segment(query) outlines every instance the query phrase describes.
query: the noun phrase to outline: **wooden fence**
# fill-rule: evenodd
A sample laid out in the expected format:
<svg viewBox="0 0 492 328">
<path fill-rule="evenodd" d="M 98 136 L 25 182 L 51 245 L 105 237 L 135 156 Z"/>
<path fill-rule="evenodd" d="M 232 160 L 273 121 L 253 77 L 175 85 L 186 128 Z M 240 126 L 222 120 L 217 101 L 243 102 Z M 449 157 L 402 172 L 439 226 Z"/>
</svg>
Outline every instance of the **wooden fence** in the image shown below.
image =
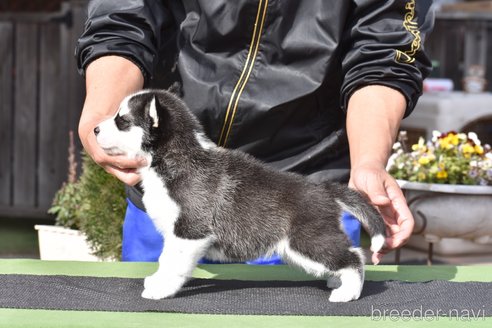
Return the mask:
<svg viewBox="0 0 492 328">
<path fill-rule="evenodd" d="M 49 207 L 55 193 L 66 179 L 69 130 L 77 131 L 77 123 L 83 103 L 84 91 L 83 79 L 77 74 L 74 56 L 75 43 L 82 30 L 85 18 L 85 9 L 86 1 L 69 1 L 64 3 L 60 12 L 52 13 L 0 13 L 0 151 L 0 217 L 23 217 L 30 218 L 47 217 L 46 211 Z"/>
</svg>

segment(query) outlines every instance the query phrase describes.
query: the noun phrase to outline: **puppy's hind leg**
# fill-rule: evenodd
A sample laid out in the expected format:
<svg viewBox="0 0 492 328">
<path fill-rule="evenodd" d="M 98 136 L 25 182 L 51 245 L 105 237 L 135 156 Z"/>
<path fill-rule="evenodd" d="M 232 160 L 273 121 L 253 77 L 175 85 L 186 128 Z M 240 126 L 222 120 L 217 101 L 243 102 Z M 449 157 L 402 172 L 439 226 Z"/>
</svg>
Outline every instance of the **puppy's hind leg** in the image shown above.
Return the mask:
<svg viewBox="0 0 492 328">
<path fill-rule="evenodd" d="M 351 264 L 347 266 L 331 272 L 332 274 L 327 281 L 327 286 L 332 289 L 330 297 L 330 302 L 346 302 L 358 299 L 362 291 L 364 280 L 364 261 L 360 251 L 360 249 L 352 248 L 348 248 L 346 258 L 350 260 Z"/>
<path fill-rule="evenodd" d="M 327 285 L 332 291 L 329 300 L 332 302 L 347 302 L 353 300 L 358 299 L 362 290 L 364 279 L 364 260 L 360 249 L 349 247 L 347 241 L 347 247 L 341 242 L 337 244 L 317 243 L 311 239 L 295 243 L 283 241 L 279 244 L 278 251 L 286 261 L 303 269 L 308 273 L 318 277 L 327 277 Z"/>
<path fill-rule="evenodd" d="M 159 267 L 156 273 L 144 279 L 144 290 L 142 294 L 142 298 L 153 299 L 159 299 L 171 297 L 179 291 L 191 275 L 198 261 L 206 251 L 210 244 L 210 238 L 199 239 L 195 240 L 184 239 L 174 236 L 166 239 L 164 248 L 159 260 Z"/>
</svg>

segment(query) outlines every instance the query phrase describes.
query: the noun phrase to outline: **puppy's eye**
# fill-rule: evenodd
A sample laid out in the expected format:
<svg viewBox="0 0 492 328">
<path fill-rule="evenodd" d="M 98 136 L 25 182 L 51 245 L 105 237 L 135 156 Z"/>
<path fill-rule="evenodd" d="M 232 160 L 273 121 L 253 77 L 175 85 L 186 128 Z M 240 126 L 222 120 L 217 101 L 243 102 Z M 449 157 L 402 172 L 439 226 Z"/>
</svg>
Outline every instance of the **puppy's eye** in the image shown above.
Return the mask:
<svg viewBox="0 0 492 328">
<path fill-rule="evenodd" d="M 115 118 L 115 123 L 118 129 L 121 130 L 128 130 L 130 127 L 130 121 L 124 114 L 123 116 L 117 115 Z"/>
</svg>

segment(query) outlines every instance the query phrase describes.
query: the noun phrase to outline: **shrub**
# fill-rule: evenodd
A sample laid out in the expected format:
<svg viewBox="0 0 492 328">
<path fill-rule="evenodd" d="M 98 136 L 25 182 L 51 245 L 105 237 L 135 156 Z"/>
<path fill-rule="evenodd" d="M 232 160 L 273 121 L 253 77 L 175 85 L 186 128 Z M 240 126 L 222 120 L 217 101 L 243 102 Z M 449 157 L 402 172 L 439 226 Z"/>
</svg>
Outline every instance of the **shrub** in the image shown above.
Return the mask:
<svg viewBox="0 0 492 328">
<path fill-rule="evenodd" d="M 88 156 L 84 156 L 83 165 L 83 172 L 79 181 L 79 187 L 82 205 L 79 210 L 79 217 L 78 219 L 81 231 L 87 235 L 87 239 L 94 251 L 94 254 L 103 258 L 114 258 L 119 259 L 121 256 L 122 234 L 122 227 L 126 206 L 124 184 L 114 177 L 106 172 L 99 166 Z"/>
<path fill-rule="evenodd" d="M 107 173 L 88 156 L 84 153 L 82 157 L 82 172 L 79 180 L 74 177 L 74 159 L 72 147 L 71 154 L 69 179 L 60 189 L 55 196 L 54 201 L 49 213 L 54 214 L 56 218 L 56 224 L 81 231 L 87 235 L 87 239 L 92 249 L 94 254 L 102 258 L 120 259 L 121 255 L 122 226 L 126 207 L 124 184 Z"/>
</svg>

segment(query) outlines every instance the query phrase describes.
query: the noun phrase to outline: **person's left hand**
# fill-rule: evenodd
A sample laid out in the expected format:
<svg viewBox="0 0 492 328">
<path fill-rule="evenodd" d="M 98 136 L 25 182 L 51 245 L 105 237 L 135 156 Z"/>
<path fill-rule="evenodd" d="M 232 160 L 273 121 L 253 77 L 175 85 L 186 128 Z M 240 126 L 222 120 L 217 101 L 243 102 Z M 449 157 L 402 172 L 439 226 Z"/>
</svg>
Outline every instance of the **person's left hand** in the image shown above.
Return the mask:
<svg viewBox="0 0 492 328">
<path fill-rule="evenodd" d="M 380 252 L 372 254 L 372 262 L 377 265 L 385 253 L 402 246 L 407 242 L 413 232 L 414 224 L 414 219 L 407 205 L 406 200 L 399 186 L 394 178 L 380 165 L 368 163 L 357 167 L 353 167 L 351 171 L 351 177 L 349 183 L 350 187 L 364 194 L 374 206 L 378 208 L 387 226 L 387 236 L 384 247 Z"/>
</svg>

